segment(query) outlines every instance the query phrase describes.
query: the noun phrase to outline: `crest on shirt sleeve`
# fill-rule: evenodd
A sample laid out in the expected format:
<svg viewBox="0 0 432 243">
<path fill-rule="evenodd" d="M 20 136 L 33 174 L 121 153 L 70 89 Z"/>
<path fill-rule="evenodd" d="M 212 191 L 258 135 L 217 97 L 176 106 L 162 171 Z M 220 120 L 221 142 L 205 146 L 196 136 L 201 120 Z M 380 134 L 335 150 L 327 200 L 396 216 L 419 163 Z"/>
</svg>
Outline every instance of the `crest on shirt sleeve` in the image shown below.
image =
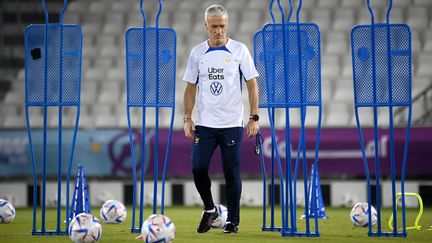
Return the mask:
<svg viewBox="0 0 432 243">
<path fill-rule="evenodd" d="M 225 61 L 228 66 L 231 62 L 231 57 L 229 56 L 227 56 L 225 60 Z"/>
</svg>

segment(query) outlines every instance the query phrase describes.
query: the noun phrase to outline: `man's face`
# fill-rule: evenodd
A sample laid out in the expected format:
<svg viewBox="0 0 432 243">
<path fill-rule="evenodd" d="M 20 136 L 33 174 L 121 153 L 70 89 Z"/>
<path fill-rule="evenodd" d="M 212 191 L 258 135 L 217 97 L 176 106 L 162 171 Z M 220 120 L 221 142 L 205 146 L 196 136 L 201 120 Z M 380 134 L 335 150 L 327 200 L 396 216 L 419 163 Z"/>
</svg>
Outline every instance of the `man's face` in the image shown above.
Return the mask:
<svg viewBox="0 0 432 243">
<path fill-rule="evenodd" d="M 213 46 L 219 46 L 224 45 L 227 38 L 228 18 L 228 17 L 224 15 L 222 16 L 212 16 L 208 17 L 206 22 L 205 24 L 210 40 L 210 45 Z"/>
</svg>

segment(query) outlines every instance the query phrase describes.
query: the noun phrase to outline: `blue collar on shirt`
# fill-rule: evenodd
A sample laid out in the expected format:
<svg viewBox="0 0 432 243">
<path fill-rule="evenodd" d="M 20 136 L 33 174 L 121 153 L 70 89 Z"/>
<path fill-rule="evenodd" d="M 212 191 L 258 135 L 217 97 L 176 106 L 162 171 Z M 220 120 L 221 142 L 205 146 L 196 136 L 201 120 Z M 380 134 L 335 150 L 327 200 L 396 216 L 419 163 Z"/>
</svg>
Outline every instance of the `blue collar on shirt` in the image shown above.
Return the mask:
<svg viewBox="0 0 432 243">
<path fill-rule="evenodd" d="M 209 47 L 209 49 L 204 53 L 207 53 L 213 51 L 219 51 L 217 50 L 222 51 L 226 51 L 230 53 L 231 53 L 227 48 L 225 44 L 224 46 L 216 47 Z"/>
</svg>

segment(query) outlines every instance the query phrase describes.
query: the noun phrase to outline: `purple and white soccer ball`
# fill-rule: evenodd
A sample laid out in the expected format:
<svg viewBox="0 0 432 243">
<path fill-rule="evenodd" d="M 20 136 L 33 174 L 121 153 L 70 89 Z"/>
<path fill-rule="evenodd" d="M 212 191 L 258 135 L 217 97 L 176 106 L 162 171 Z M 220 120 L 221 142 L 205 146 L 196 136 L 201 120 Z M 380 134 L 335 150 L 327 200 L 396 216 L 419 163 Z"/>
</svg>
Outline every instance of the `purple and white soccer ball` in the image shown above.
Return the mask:
<svg viewBox="0 0 432 243">
<path fill-rule="evenodd" d="M 16 213 L 14 206 L 9 201 L 2 199 L 0 199 L 0 223 L 6 223 L 6 224 L 10 223 L 14 220 Z"/>
<path fill-rule="evenodd" d="M 160 242 L 169 243 L 174 241 L 176 229 L 174 224 L 172 220 L 168 217 L 166 215 L 152 214 L 145 220 L 142 226 L 141 232 L 143 241 L 147 243 L 153 243 Z"/>
<path fill-rule="evenodd" d="M 220 204 L 215 204 L 216 209 L 219 217 L 212 221 L 211 227 L 214 228 L 224 228 L 228 215 L 228 211 L 226 207 L 224 205 Z"/>
<path fill-rule="evenodd" d="M 365 227 L 368 225 L 369 221 L 369 214 L 368 203 L 364 202 L 360 202 L 356 204 L 355 204 L 351 211 L 350 216 L 351 221 L 353 222 L 354 226 L 359 227 Z M 376 224 L 377 220 L 377 213 L 374 207 L 372 205 L 371 208 L 371 213 L 372 211 L 371 217 L 372 221 L 372 225 Z"/>
<path fill-rule="evenodd" d="M 73 242 L 96 242 L 101 239 L 102 230 L 102 226 L 100 222 L 96 217 L 91 214 L 82 213 L 75 216 L 71 222 L 69 226 L 69 235 Z"/>
<path fill-rule="evenodd" d="M 105 223 L 112 224 L 119 224 L 123 223 L 126 219 L 127 213 L 126 207 L 119 201 L 115 200 L 107 200 L 102 206 L 100 210 L 100 215 L 102 219 Z"/>
</svg>

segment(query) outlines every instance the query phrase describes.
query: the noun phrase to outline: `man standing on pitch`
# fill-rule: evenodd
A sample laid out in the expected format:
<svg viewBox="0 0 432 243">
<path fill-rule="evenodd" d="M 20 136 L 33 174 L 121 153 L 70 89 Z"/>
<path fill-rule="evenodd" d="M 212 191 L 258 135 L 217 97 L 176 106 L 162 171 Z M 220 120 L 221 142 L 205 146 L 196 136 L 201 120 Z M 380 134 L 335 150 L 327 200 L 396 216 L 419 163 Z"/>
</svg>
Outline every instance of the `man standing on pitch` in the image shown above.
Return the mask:
<svg viewBox="0 0 432 243">
<path fill-rule="evenodd" d="M 224 233 L 237 233 L 240 219 L 240 196 L 242 187 L 240 173 L 240 150 L 242 139 L 244 123 L 244 107 L 242 99 L 242 90 L 243 80 L 246 80 L 250 106 L 250 116 L 247 121 L 246 130 L 248 138 L 255 136 L 259 130 L 258 119 L 258 88 L 256 80 L 258 74 L 248 49 L 244 44 L 227 37 L 228 21 L 228 11 L 221 5 L 212 5 L 205 10 L 205 27 L 209 36 L 208 40 L 199 44 L 192 49 L 183 80 L 187 83 L 184 95 L 184 131 L 186 137 L 193 140 L 192 162 L 193 174 L 195 185 L 204 203 L 204 210 L 201 221 L 196 230 L 200 233 L 206 233 L 211 227 L 211 222 L 218 217 L 211 193 L 211 183 L 208 173 L 209 166 L 211 158 L 217 146 L 221 148 L 223 170 L 225 179 L 228 214 L 227 222 L 224 229 Z M 191 115 L 196 102 L 197 117 L 194 125 Z"/>
</svg>

